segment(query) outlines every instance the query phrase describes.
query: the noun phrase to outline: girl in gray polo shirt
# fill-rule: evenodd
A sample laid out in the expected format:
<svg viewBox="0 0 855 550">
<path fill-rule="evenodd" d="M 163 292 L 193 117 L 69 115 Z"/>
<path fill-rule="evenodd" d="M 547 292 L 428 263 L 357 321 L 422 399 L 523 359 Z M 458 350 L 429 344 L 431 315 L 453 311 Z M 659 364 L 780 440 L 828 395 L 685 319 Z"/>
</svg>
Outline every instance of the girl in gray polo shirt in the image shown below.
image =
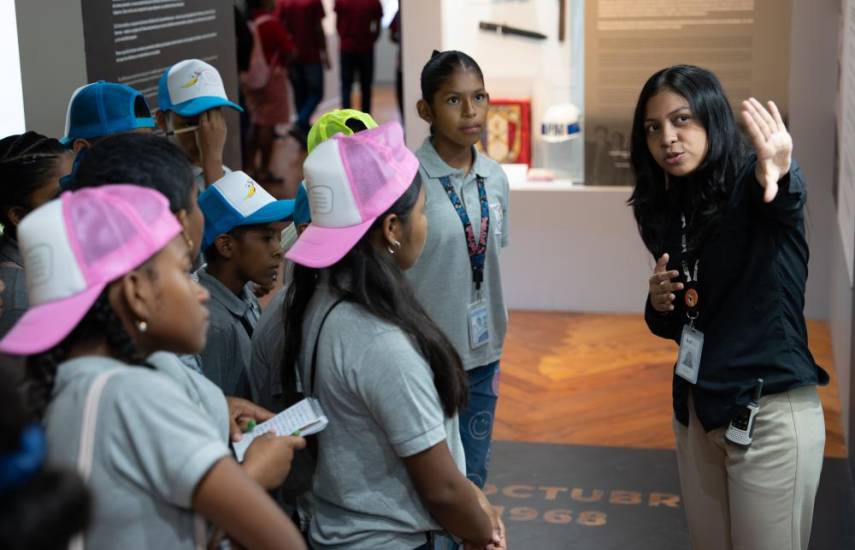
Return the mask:
<svg viewBox="0 0 855 550">
<path fill-rule="evenodd" d="M 196 548 L 205 543 L 205 516 L 249 548 L 304 548 L 298 532 L 258 485 L 249 480 L 232 458 L 221 435 L 171 376 L 147 367 L 143 358 L 158 350 L 192 354 L 204 346 L 207 294 L 189 276 L 191 264 L 190 243 L 161 193 L 132 185 L 111 185 L 66 193 L 30 213 L 17 228 L 25 266 L 31 307 L 0 343 L 0 352 L 27 357 L 28 401 L 46 428 L 48 465 L 77 469 L 88 483 L 95 502 L 92 525 L 73 548 Z"/>
<path fill-rule="evenodd" d="M 336 136 L 318 145 L 303 164 L 313 221 L 285 256 L 296 264 L 285 302 L 283 378 L 286 388 L 294 389 L 298 372 L 303 392 L 318 398 L 330 423 L 318 436 L 318 462 L 313 486 L 314 510 L 309 529 L 313 548 L 360 550 L 392 550 L 428 548 L 430 533 L 443 528 L 477 548 L 504 549 L 504 527 L 480 490 L 465 478 L 463 452 L 456 418 L 467 397 L 465 372 L 452 345 L 419 305 L 403 273 L 415 263 L 426 241 L 425 197 L 415 156 L 405 148 L 401 127 L 394 122 L 348 136 Z"/>
<path fill-rule="evenodd" d="M 508 181 L 500 165 L 474 149 L 485 127 L 489 100 L 481 70 L 474 59 L 460 51 L 435 52 L 421 72 L 422 99 L 417 104 L 419 114 L 431 127 L 431 135 L 416 152 L 427 195 L 426 213 L 431 230 L 420 260 L 408 274 L 421 304 L 454 345 L 463 362 L 469 381 L 469 404 L 460 414 L 461 435 L 466 454 L 467 477 L 482 488 L 486 481 L 497 395 L 499 367 L 507 326 L 507 313 L 503 297 L 499 253 L 508 243 Z"/>
</svg>

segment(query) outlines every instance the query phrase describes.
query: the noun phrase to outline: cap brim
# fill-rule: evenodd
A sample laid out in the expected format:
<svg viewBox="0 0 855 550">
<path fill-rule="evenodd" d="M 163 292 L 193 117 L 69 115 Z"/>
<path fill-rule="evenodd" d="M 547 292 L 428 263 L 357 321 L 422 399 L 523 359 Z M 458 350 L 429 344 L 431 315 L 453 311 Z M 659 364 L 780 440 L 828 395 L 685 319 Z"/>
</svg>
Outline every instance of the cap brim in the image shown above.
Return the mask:
<svg viewBox="0 0 855 550">
<path fill-rule="evenodd" d="M 298 264 L 312 268 L 324 268 L 333 265 L 343 258 L 359 241 L 373 224 L 376 219 L 370 219 L 358 225 L 340 228 L 328 228 L 310 224 L 286 254 L 286 258 Z"/>
<path fill-rule="evenodd" d="M 247 217 L 241 222 L 240 226 L 262 224 L 287 220 L 292 216 L 294 208 L 294 200 L 290 199 L 277 200 L 266 205 Z"/>
<path fill-rule="evenodd" d="M 67 337 L 83 318 L 106 286 L 106 283 L 102 283 L 68 298 L 42 304 L 29 308 L 0 342 L 0 352 L 16 355 L 31 355 L 44 352 L 54 347 Z"/>
<path fill-rule="evenodd" d="M 210 96 L 200 97 L 172 106 L 171 110 L 183 117 L 189 117 L 196 116 L 211 109 L 221 107 L 229 107 L 243 113 L 243 109 L 238 105 L 226 99 Z"/>
</svg>

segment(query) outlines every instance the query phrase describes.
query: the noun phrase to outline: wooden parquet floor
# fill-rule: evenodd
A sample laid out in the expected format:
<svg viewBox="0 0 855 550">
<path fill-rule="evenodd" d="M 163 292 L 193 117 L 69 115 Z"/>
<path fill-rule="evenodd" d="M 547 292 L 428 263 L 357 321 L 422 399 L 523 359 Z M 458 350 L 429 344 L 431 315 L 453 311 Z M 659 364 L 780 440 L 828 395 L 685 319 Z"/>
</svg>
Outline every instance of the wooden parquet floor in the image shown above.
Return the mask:
<svg viewBox="0 0 855 550">
<path fill-rule="evenodd" d="M 639 448 L 674 449 L 674 439 L 671 429 L 671 374 L 677 346 L 650 334 L 640 316 L 512 311 L 501 369 L 500 396 L 494 433 L 494 439 L 505 440 Z M 820 389 L 826 417 L 826 456 L 845 457 L 846 453 L 840 417 L 840 406 L 832 361 L 829 329 L 825 322 L 808 322 L 810 347 L 816 359 L 831 375 L 831 384 Z"/>
</svg>

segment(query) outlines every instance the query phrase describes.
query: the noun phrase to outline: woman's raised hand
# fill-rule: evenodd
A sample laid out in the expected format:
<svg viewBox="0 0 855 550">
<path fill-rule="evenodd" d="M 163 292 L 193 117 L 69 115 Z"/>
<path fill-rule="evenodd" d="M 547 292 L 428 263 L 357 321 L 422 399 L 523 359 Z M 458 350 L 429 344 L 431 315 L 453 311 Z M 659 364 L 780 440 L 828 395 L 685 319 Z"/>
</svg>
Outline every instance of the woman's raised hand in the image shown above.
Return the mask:
<svg viewBox="0 0 855 550">
<path fill-rule="evenodd" d="M 755 170 L 755 176 L 760 185 L 764 188 L 764 202 L 768 203 L 773 201 L 778 191 L 778 181 L 789 172 L 792 157 L 793 143 L 790 135 L 774 102 L 768 101 L 769 111 L 756 99 L 752 97 L 742 102 L 742 108 L 741 115 L 752 146 L 757 156 L 757 164 Z"/>
<path fill-rule="evenodd" d="M 661 313 L 668 313 L 674 310 L 675 292 L 683 289 L 683 283 L 672 281 L 679 276 L 679 272 L 675 270 L 667 271 L 667 264 L 670 256 L 666 253 L 658 260 L 653 275 L 648 279 L 650 300 L 652 307 L 657 311 Z"/>
</svg>

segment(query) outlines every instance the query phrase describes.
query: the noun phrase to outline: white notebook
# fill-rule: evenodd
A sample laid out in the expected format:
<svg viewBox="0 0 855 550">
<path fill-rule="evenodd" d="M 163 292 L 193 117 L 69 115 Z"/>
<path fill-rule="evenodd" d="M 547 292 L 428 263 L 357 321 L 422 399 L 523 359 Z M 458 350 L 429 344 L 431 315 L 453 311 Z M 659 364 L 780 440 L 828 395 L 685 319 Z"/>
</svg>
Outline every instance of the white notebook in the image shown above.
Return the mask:
<svg viewBox="0 0 855 550">
<path fill-rule="evenodd" d="M 245 433 L 240 441 L 232 443 L 238 462 L 242 462 L 247 449 L 255 438 L 267 432 L 272 431 L 281 436 L 298 435 L 305 436 L 321 432 L 328 424 L 328 420 L 323 411 L 318 400 L 314 398 L 306 398 L 289 408 L 281 412 L 270 419 L 258 425 L 249 433 Z"/>
</svg>

